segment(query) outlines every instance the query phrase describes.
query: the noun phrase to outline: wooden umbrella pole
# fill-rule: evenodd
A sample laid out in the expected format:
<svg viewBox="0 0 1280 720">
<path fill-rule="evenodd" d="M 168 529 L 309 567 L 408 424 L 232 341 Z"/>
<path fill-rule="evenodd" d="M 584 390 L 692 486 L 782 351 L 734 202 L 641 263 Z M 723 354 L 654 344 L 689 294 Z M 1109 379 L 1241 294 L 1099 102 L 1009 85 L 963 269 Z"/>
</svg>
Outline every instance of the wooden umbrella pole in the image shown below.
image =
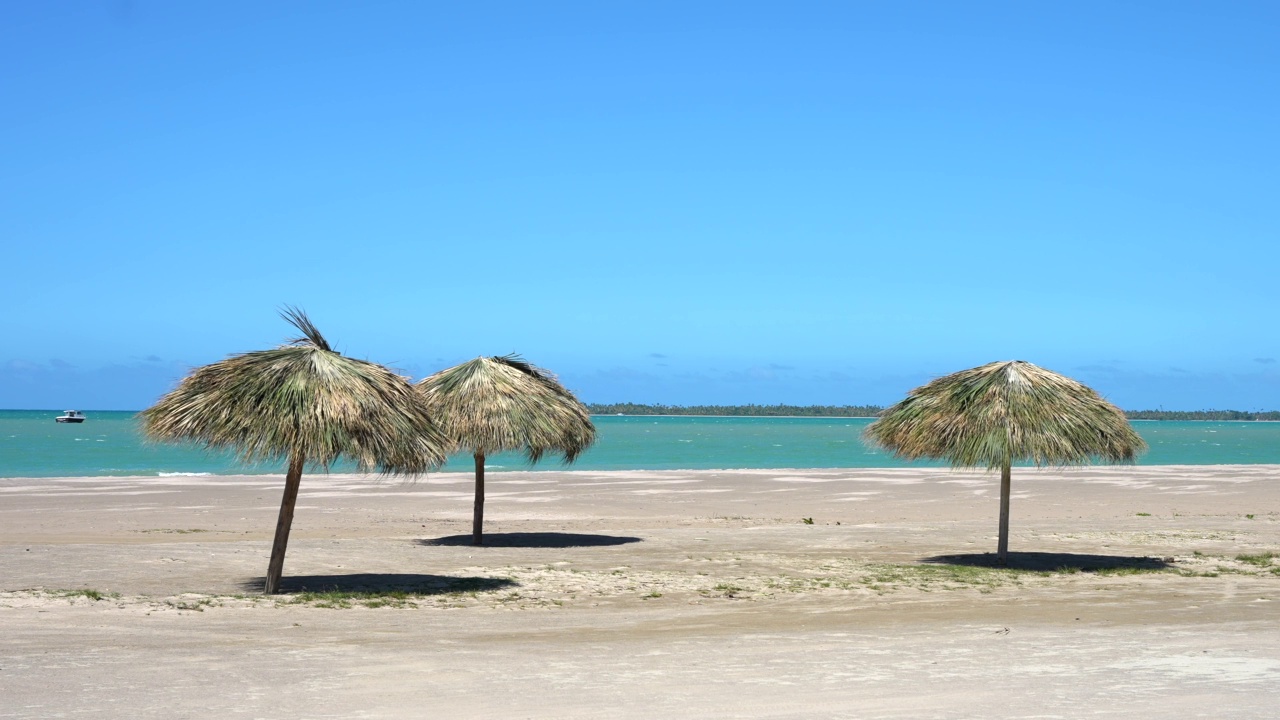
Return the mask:
<svg viewBox="0 0 1280 720">
<path fill-rule="evenodd" d="M 278 593 L 282 576 L 284 559 L 305 459 L 300 453 L 291 457 L 274 540 L 264 588 L 265 595 Z"/>
<path fill-rule="evenodd" d="M 475 495 L 473 515 L 473 545 L 482 545 L 483 538 L 482 533 L 484 502 L 484 466 L 485 456 L 481 453 L 474 453 L 475 467 Z"/>
<path fill-rule="evenodd" d="M 997 562 L 1001 565 L 1007 565 L 1011 483 L 1011 461 L 1007 458 L 1002 468 L 999 531 Z"/>
</svg>

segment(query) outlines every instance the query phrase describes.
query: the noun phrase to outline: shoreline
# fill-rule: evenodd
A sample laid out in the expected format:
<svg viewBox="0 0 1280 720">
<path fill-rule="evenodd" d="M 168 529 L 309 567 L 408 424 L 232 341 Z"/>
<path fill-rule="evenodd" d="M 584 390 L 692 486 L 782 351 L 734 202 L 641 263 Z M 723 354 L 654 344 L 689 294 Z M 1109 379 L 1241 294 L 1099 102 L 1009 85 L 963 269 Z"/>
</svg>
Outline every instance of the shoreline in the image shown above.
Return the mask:
<svg viewBox="0 0 1280 720">
<path fill-rule="evenodd" d="M 807 473 L 944 472 L 983 475 L 999 472 L 995 469 L 956 467 L 944 464 L 914 464 L 894 466 L 681 468 L 659 468 L 581 469 L 571 467 L 536 467 L 511 469 L 506 466 L 486 466 L 486 477 L 508 474 L 535 474 L 539 475 L 580 474 L 595 475 L 653 473 L 711 473 L 715 474 L 738 473 L 754 474 L 769 473 Z M 1071 473 L 1105 469 L 1179 470 L 1189 472 L 1197 470 L 1215 470 L 1229 468 L 1256 469 L 1276 469 L 1280 474 L 1280 463 L 1152 464 L 1135 463 L 1058 466 L 1013 465 L 1014 473 L 1030 471 Z M 284 475 L 284 468 L 263 472 L 159 471 L 153 474 L 104 475 L 0 476 L 0 483 L 7 481 L 160 479 L 194 477 L 271 477 Z M 475 476 L 472 470 L 444 470 L 427 472 L 416 476 L 386 475 L 376 473 L 308 471 L 303 474 L 304 481 L 310 477 L 366 478 L 394 481 L 413 481 L 442 475 Z"/>
</svg>

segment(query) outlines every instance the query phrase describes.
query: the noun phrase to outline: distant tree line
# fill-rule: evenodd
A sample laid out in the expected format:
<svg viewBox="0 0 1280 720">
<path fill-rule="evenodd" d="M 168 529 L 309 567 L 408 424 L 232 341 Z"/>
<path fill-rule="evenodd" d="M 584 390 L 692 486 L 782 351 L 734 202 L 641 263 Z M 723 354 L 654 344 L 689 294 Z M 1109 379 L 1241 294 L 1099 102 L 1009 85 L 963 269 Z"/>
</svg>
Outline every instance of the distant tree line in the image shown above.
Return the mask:
<svg viewBox="0 0 1280 720">
<path fill-rule="evenodd" d="M 775 417 L 785 416 L 808 417 L 876 417 L 886 408 L 876 405 L 814 405 L 806 406 L 784 405 L 706 405 L 684 406 L 653 404 L 621 403 L 604 404 L 593 403 L 588 405 L 589 412 L 598 415 L 626 415 L 649 416 L 655 415 L 702 416 Z M 1280 411 L 1252 412 L 1228 410 L 1175 411 L 1171 410 L 1124 411 L 1129 420 L 1214 421 L 1280 421 Z"/>
<path fill-rule="evenodd" d="M 711 405 L 681 406 L 626 403 L 600 404 L 587 404 L 591 414 L 608 415 L 679 415 L 776 417 L 781 416 L 824 417 L 875 417 L 885 408 L 876 405 L 832 406 L 756 405 Z"/>
<path fill-rule="evenodd" d="M 1280 411 L 1250 412 L 1231 410 L 1170 411 L 1163 410 L 1144 410 L 1140 411 L 1125 411 L 1126 416 L 1132 420 L 1175 420 L 1198 421 L 1280 421 Z"/>
</svg>

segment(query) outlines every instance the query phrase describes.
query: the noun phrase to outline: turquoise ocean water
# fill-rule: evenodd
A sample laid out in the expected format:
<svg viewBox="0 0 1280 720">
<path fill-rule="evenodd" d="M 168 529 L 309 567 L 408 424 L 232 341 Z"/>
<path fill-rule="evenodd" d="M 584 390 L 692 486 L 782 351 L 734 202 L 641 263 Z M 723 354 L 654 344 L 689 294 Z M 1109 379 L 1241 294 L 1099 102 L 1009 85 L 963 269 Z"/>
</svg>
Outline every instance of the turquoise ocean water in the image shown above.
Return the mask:
<svg viewBox="0 0 1280 720">
<path fill-rule="evenodd" d="M 902 467 L 911 465 L 862 443 L 861 432 L 872 420 L 853 418 L 762 418 L 596 416 L 599 442 L 571 467 L 582 470 Z M 133 412 L 88 412 L 88 421 L 80 425 L 55 423 L 56 411 L 0 411 L 0 477 L 112 476 L 205 473 L 283 473 L 281 465 L 243 466 L 229 455 L 206 452 L 201 448 L 150 443 L 142 440 Z M 1185 464 L 1280 464 L 1280 422 L 1134 422 L 1151 449 L 1138 461 L 1144 465 Z M 486 465 L 493 470 L 523 470 L 531 468 L 520 455 L 491 457 Z M 468 456 L 452 458 L 444 470 L 469 471 L 473 465 Z M 532 469 L 555 470 L 564 466 L 555 458 L 546 459 Z M 350 467 L 336 466 L 333 471 L 349 471 Z"/>
</svg>

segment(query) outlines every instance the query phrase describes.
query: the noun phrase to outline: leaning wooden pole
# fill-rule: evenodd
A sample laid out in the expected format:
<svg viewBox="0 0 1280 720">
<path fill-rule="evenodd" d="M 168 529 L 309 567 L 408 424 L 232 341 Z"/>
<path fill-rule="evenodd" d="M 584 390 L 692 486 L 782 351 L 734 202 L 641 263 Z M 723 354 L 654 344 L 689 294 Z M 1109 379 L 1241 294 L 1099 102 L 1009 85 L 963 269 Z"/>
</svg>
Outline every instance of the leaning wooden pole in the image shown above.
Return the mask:
<svg viewBox="0 0 1280 720">
<path fill-rule="evenodd" d="M 1011 482 L 1011 460 L 1007 459 L 1002 468 L 999 531 L 997 562 L 1001 565 L 1007 565 L 1009 525 Z"/>
<path fill-rule="evenodd" d="M 481 453 L 474 453 L 475 467 L 475 496 L 473 514 L 473 545 L 482 545 L 483 539 L 482 531 L 484 503 L 484 468 L 485 456 Z"/>
<path fill-rule="evenodd" d="M 291 458 L 286 480 L 272 551 L 264 587 L 264 594 L 274 594 L 279 592 L 283 569 L 284 560 L 305 459 L 299 453 Z"/>
</svg>

